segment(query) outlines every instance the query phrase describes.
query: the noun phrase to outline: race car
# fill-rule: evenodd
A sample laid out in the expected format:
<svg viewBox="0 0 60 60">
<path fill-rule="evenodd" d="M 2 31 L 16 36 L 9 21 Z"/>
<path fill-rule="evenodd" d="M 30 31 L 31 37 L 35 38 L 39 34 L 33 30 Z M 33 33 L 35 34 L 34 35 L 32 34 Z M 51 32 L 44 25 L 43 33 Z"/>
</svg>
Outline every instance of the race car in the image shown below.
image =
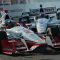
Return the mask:
<svg viewBox="0 0 60 60">
<path fill-rule="evenodd" d="M 25 52 L 29 51 L 33 51 L 37 49 L 39 47 L 46 47 L 47 45 L 45 39 L 46 38 L 42 36 L 40 37 L 37 35 L 32 31 L 20 25 L 21 26 L 17 26 L 10 29 L 6 29 L 6 32 L 8 36 L 8 38 L 13 39 L 18 39 L 16 40 L 20 39 L 21 43 L 22 41 L 24 45 L 27 49 L 26 48 Z M 40 49 L 39 48 L 39 50 L 40 50 Z"/>
</svg>

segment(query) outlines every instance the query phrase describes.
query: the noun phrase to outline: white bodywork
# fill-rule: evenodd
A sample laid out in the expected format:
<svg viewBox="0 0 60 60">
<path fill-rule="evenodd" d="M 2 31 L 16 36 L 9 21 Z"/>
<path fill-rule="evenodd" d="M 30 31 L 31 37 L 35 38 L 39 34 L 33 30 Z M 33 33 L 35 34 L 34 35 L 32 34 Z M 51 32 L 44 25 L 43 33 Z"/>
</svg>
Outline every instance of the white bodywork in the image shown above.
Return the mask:
<svg viewBox="0 0 60 60">
<path fill-rule="evenodd" d="M 5 24 L 5 17 L 6 13 L 3 11 L 1 11 L 1 15 L 2 15 L 0 18 L 0 28 L 4 26 L 3 25 Z"/>
<path fill-rule="evenodd" d="M 49 22 L 48 25 L 52 26 L 57 25 L 59 26 L 60 24 L 60 20 L 53 20 Z"/>
<path fill-rule="evenodd" d="M 45 40 L 43 40 L 37 35 L 32 31 L 22 26 L 16 26 L 18 27 L 14 27 L 10 29 L 7 29 L 6 31 L 7 33 L 10 38 L 17 38 L 17 39 L 21 38 L 21 36 L 26 40 L 32 41 L 38 43 L 38 44 L 42 44 L 46 43 Z"/>
<path fill-rule="evenodd" d="M 37 19 L 36 24 L 36 26 L 38 33 L 42 33 L 46 32 L 46 30 L 49 19 L 43 18 L 39 18 L 41 19 Z"/>
<path fill-rule="evenodd" d="M 60 25 L 60 20 L 53 20 L 52 18 L 52 20 L 44 18 L 41 18 L 37 20 L 35 18 L 33 23 L 32 21 L 32 23 L 30 27 L 31 28 L 36 28 L 37 30 L 37 32 L 41 33 L 46 32 L 48 24 L 49 25 Z"/>
</svg>

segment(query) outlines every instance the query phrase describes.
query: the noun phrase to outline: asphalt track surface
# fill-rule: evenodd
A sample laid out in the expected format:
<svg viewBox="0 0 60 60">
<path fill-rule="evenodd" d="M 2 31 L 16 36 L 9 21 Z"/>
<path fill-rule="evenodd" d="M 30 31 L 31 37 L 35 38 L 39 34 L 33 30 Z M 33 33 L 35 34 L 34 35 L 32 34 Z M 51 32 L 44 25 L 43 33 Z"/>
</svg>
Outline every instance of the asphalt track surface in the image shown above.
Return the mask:
<svg viewBox="0 0 60 60">
<path fill-rule="evenodd" d="M 20 56 L 11 56 L 0 54 L 0 60 L 60 60 L 60 54 L 51 55 L 47 55 L 37 54 L 26 56 L 18 55 Z"/>
</svg>

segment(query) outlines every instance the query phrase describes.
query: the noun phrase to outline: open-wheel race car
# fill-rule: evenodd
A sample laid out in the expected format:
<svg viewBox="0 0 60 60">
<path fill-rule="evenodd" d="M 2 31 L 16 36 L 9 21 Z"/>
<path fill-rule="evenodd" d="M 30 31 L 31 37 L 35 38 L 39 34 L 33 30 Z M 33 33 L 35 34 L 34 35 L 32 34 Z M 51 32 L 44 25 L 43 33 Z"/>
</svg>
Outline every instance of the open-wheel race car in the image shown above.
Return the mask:
<svg viewBox="0 0 60 60">
<path fill-rule="evenodd" d="M 10 29 L 6 29 L 6 32 L 9 39 L 12 39 L 10 43 L 12 43 L 15 47 L 15 52 L 19 53 L 23 52 L 21 53 L 26 52 L 36 52 L 34 51 L 40 47 L 42 47 L 42 49 L 47 49 L 44 47 L 47 47 L 46 40 L 45 42 L 45 37 L 42 36 L 40 37 L 32 31 L 22 26 L 17 26 L 15 27 L 14 27 Z M 21 45 L 19 44 L 18 43 L 20 43 L 22 42 L 26 49 L 24 50 L 23 46 L 20 46 Z M 12 42 L 14 41 L 16 43 L 18 44 L 17 45 L 17 46 Z M 17 52 L 17 47 L 18 49 L 18 50 Z M 15 39 L 17 40 L 13 40 L 14 39 Z M 22 47 L 22 51 L 21 49 Z M 19 48 L 18 46 L 19 45 L 19 46 Z M 39 50 L 40 50 L 40 49 L 39 48 Z"/>
</svg>

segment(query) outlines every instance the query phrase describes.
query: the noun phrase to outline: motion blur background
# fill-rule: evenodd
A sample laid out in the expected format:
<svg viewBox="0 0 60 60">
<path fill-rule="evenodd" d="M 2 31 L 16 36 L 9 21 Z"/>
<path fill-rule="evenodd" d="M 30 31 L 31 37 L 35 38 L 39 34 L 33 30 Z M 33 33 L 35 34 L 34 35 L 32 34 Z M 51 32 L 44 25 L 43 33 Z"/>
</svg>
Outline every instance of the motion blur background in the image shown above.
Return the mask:
<svg viewBox="0 0 60 60">
<path fill-rule="evenodd" d="M 43 8 L 48 7 L 53 7 L 60 8 L 60 0 L 0 0 L 0 10 L 5 9 L 3 10 L 8 10 L 9 15 L 13 17 L 16 16 L 22 16 L 20 15 L 24 12 L 29 12 L 31 8 L 32 9 L 39 9 L 40 8 L 40 4 L 44 5 L 43 6 Z"/>
</svg>

